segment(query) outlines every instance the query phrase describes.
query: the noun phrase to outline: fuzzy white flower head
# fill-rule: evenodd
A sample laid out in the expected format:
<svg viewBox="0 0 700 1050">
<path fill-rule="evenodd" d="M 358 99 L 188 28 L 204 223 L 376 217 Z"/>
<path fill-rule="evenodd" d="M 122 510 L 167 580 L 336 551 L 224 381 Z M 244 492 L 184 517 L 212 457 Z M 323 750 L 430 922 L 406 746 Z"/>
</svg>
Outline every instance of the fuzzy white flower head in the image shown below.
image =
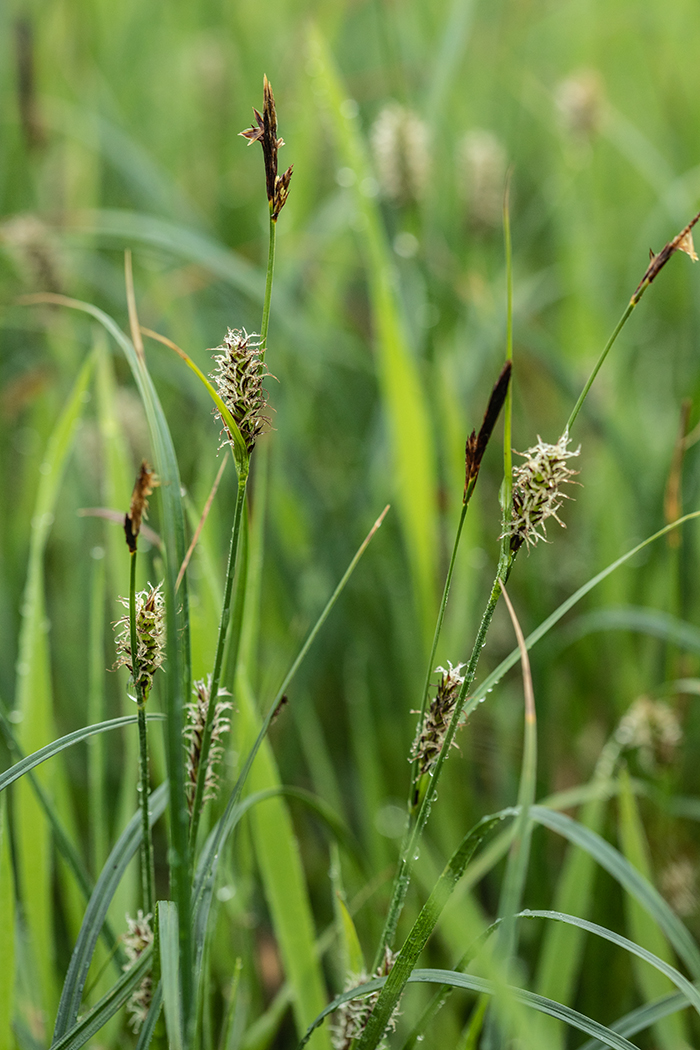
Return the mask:
<svg viewBox="0 0 700 1050">
<path fill-rule="evenodd" d="M 150 924 L 152 917 L 150 913 L 145 915 L 139 910 L 135 919 L 127 915 L 127 932 L 121 936 L 127 957 L 127 961 L 122 969 L 127 972 L 138 960 L 144 951 L 153 943 L 154 935 Z M 148 1014 L 152 1000 L 153 986 L 151 973 L 147 973 L 140 985 L 136 988 L 127 1002 L 126 1008 L 129 1015 L 132 1029 L 135 1033 L 139 1031 Z"/>
<path fill-rule="evenodd" d="M 561 491 L 561 484 L 572 483 L 572 479 L 578 472 L 571 469 L 567 464 L 568 460 L 579 455 L 581 446 L 574 451 L 569 450 L 570 438 L 566 430 L 556 444 L 547 444 L 538 436 L 538 444 L 517 455 L 524 457 L 524 462 L 513 470 L 512 519 L 505 533 L 511 537 L 511 548 L 515 553 L 524 543 L 529 547 L 546 538 L 545 521 L 552 516 L 562 527 L 566 527 L 557 514 L 564 500 L 571 497 Z"/>
<path fill-rule="evenodd" d="M 217 385 L 218 392 L 234 419 L 246 444 L 248 453 L 252 452 L 257 438 L 270 422 L 264 414 L 267 400 L 262 381 L 268 374 L 264 366 L 262 346 L 259 335 L 249 334 L 244 330 L 228 329 L 222 345 L 216 349 L 223 351 L 214 357 L 217 366 L 211 377 Z M 233 438 L 224 422 L 224 443 L 233 443 Z"/>
<path fill-rule="evenodd" d="M 146 589 L 136 594 L 136 631 L 137 643 L 136 666 L 137 674 L 134 683 L 140 696 L 145 700 L 150 690 L 155 673 L 163 664 L 166 632 L 165 617 L 165 604 L 160 582 L 155 588 L 149 583 Z M 129 615 L 127 614 L 113 626 L 122 629 L 116 638 L 117 659 L 114 667 L 126 666 L 134 679 L 134 664 L 132 653 Z M 130 600 L 120 596 L 119 601 L 128 609 Z"/>
<path fill-rule="evenodd" d="M 641 766 L 648 772 L 653 772 L 659 759 L 669 761 L 677 746 L 681 743 L 683 734 L 677 715 L 668 703 L 643 696 L 635 701 L 621 720 L 616 733 L 617 742 L 625 749 L 638 749 Z"/>
<path fill-rule="evenodd" d="M 421 199 L 426 189 L 430 173 L 429 131 L 427 125 L 413 112 L 396 103 L 391 103 L 380 112 L 371 130 L 371 139 L 379 184 L 385 196 L 399 203 L 415 202 Z"/>
<path fill-rule="evenodd" d="M 501 221 L 507 158 L 505 147 L 495 133 L 485 129 L 475 128 L 466 133 L 458 146 L 458 176 L 469 213 L 470 220 L 475 226 L 490 227 L 498 226 Z"/>
</svg>

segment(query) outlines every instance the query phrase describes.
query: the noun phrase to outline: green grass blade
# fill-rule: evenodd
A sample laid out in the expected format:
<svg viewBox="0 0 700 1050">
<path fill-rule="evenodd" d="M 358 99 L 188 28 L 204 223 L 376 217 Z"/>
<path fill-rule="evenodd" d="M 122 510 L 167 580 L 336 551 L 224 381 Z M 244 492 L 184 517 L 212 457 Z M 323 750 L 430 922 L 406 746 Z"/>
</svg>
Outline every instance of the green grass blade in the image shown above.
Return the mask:
<svg viewBox="0 0 700 1050">
<path fill-rule="evenodd" d="M 78 1050 L 88 1042 L 127 1001 L 136 987 L 140 984 L 153 963 L 153 952 L 150 946 L 143 953 L 137 961 L 96 1005 L 60 1039 L 51 1045 L 51 1050 Z"/>
<path fill-rule="evenodd" d="M 534 806 L 531 810 L 532 819 L 554 831 L 585 850 L 637 901 L 659 926 L 681 959 L 695 978 L 700 978 L 700 952 L 689 932 L 658 892 L 616 849 L 595 833 L 562 814 L 539 806 Z"/>
<path fill-rule="evenodd" d="M 572 1002 L 584 948 L 584 933 L 567 925 L 554 923 L 546 927 L 539 956 L 535 988 L 539 994 L 567 1005 Z M 554 899 L 554 910 L 587 918 L 592 905 L 595 874 L 595 861 L 588 853 L 570 845 L 557 884 Z M 587 799 L 579 818 L 580 823 L 597 834 L 602 830 L 609 794 L 600 794 L 606 785 L 619 787 L 618 781 L 611 782 L 609 778 L 614 769 L 620 747 L 608 745 L 603 751 L 597 765 L 595 774 L 589 786 L 599 791 L 598 797 Z M 545 1025 L 553 1045 L 563 1050 L 565 1035 L 563 1026 L 546 1020 Z"/>
<path fill-rule="evenodd" d="M 158 491 L 161 507 L 161 531 L 165 554 L 165 593 L 167 621 L 166 657 L 169 673 L 163 677 L 167 720 L 166 741 L 169 771 L 171 848 L 168 853 L 173 894 L 178 907 L 181 948 L 181 977 L 183 984 L 183 1000 L 187 1007 L 193 1002 L 190 903 L 189 817 L 185 797 L 185 750 L 182 745 L 184 724 L 184 704 L 189 701 L 191 676 L 187 590 L 185 578 L 176 595 L 176 578 L 186 552 L 184 519 L 179 471 L 171 436 L 158 396 L 145 364 L 138 355 L 132 342 L 110 316 L 92 304 L 57 295 L 26 296 L 25 302 L 50 302 L 78 310 L 95 318 L 115 340 L 125 354 L 144 405 L 154 452 L 156 471 L 160 480 Z"/>
<path fill-rule="evenodd" d="M 625 630 L 640 633 L 663 640 L 691 653 L 700 654 L 700 629 L 663 611 L 640 607 L 629 606 L 625 607 L 610 607 L 593 611 L 577 618 L 562 634 L 561 643 L 563 647 L 597 631 Z"/>
<path fill-rule="evenodd" d="M 123 246 L 139 244 L 156 248 L 200 265 L 239 291 L 253 302 L 262 304 L 265 290 L 265 273 L 242 256 L 202 233 L 152 215 L 125 210 L 103 209 L 86 214 L 91 221 L 81 228 L 89 235 L 118 240 Z M 78 233 L 80 227 L 72 227 Z"/>
<path fill-rule="evenodd" d="M 104 679 L 107 662 L 105 650 L 105 610 L 106 582 L 105 561 L 104 556 L 92 561 L 89 615 L 89 651 L 87 713 L 87 722 L 94 725 L 104 721 L 106 716 Z M 108 852 L 108 831 L 109 825 L 106 801 L 106 759 L 104 743 L 97 735 L 89 737 L 87 763 L 89 843 L 90 868 L 93 873 L 100 871 Z"/>
<path fill-rule="evenodd" d="M 580 588 L 564 602 L 532 633 L 524 640 L 528 651 L 549 632 L 556 623 L 587 594 L 616 570 L 650 544 L 683 524 L 700 516 L 700 511 L 695 511 L 664 527 L 614 561 Z M 464 707 L 465 718 L 487 694 L 520 659 L 520 651 L 516 647 L 485 680 L 476 687 L 471 698 Z"/>
<path fill-rule="evenodd" d="M 298 1031 L 302 1034 L 311 1019 L 318 1013 L 326 999 L 322 968 L 315 951 L 315 937 L 313 919 L 296 837 L 287 808 L 281 798 L 271 798 L 267 804 L 251 813 L 251 827 L 259 869 L 286 975 L 294 990 L 293 1008 Z M 248 751 L 260 730 L 260 720 L 251 691 L 239 678 L 236 695 L 239 712 L 239 727 L 243 752 Z M 271 747 L 267 741 L 263 741 L 249 776 L 250 790 L 255 793 L 281 787 L 279 776 Z M 318 1049 L 330 1046 L 326 1032 L 315 1037 L 314 1044 Z"/>
<path fill-rule="evenodd" d="M 14 987 L 15 979 L 15 890 L 13 877 L 7 816 L 7 798 L 0 800 L 0 959 L 2 959 L 2 978 L 0 982 L 0 1046 L 10 1048 L 13 1044 L 12 1024 L 15 993 Z"/>
<path fill-rule="evenodd" d="M 572 1009 L 533 993 L 511 986 L 508 991 L 517 1002 L 565 1022 L 572 1027 L 596 1038 L 614 1050 L 638 1050 L 628 1040 L 611 1029 Z M 431 969 L 417 969 L 410 975 L 408 983 L 424 983 L 450 986 L 489 995 L 494 994 L 495 989 L 493 983 L 481 978 L 449 970 Z M 388 979 L 382 978 L 373 980 L 334 999 L 315 1020 L 300 1045 L 299 1050 L 305 1046 L 313 1030 L 331 1013 L 344 1003 L 354 998 L 361 998 L 381 989 Z"/>
<path fill-rule="evenodd" d="M 506 867 L 500 906 L 500 913 L 503 918 L 499 939 L 499 948 L 507 961 L 517 952 L 517 931 L 513 917 L 521 904 L 529 863 L 532 826 L 529 817 L 529 809 L 535 803 L 537 772 L 537 727 L 535 703 L 531 672 L 527 650 L 521 628 L 507 592 L 503 586 L 503 597 L 508 609 L 515 632 L 520 652 L 524 695 L 524 740 L 518 796 L 519 813 Z"/>
<path fill-rule="evenodd" d="M 110 905 L 121 878 L 129 863 L 139 848 L 142 835 L 140 811 L 132 819 L 114 846 L 98 880 L 87 908 L 65 980 L 54 1031 L 54 1040 L 60 1040 L 76 1022 L 89 969 L 96 943 Z M 167 785 L 161 785 L 150 797 L 150 816 L 152 826 L 164 811 L 167 801 Z"/>
<path fill-rule="evenodd" d="M 418 624 L 427 642 L 431 637 L 435 618 L 437 596 L 435 592 L 437 538 L 436 480 L 431 422 L 425 395 L 425 385 L 409 349 L 396 289 L 396 277 L 377 201 L 363 192 L 373 176 L 357 121 L 344 115 L 343 104 L 347 96 L 328 46 L 319 30 L 310 33 L 310 48 L 319 90 L 327 105 L 342 162 L 355 173 L 356 207 L 363 220 L 359 236 L 363 239 L 378 361 L 378 377 L 389 428 L 395 496 L 418 600 Z"/>
<path fill-rule="evenodd" d="M 620 843 L 621 851 L 633 867 L 637 869 L 649 883 L 653 885 L 653 872 L 646 838 L 635 798 L 631 789 L 629 774 L 623 769 L 620 777 L 622 789 L 618 801 Z M 672 968 L 673 958 L 666 939 L 656 924 L 650 924 L 644 911 L 634 899 L 625 894 L 624 903 L 627 927 L 634 941 L 661 959 Z M 670 974 L 663 976 L 664 970 L 660 973 L 645 966 L 636 965 L 635 970 L 636 982 L 643 1001 L 648 1002 L 663 996 L 671 991 L 667 977 L 675 984 L 680 987 Z M 655 1039 L 664 1050 L 673 1050 L 691 1042 L 684 1018 L 677 1014 L 657 1023 L 655 1027 Z"/>
<path fill-rule="evenodd" d="M 24 752 L 34 752 L 53 737 L 53 705 L 44 585 L 44 556 L 75 431 L 83 410 L 95 363 L 94 355 L 90 355 L 84 364 L 50 437 L 42 465 L 32 523 L 29 559 L 18 646 L 16 693 L 16 709 L 20 722 L 17 734 Z M 49 828 L 43 819 L 40 805 L 28 783 L 17 788 L 15 803 L 17 838 L 17 862 L 36 967 L 36 989 L 45 1009 L 55 1007 L 56 988 L 53 968 L 54 954 L 52 932 L 53 928 L 52 869 Z M 43 785 L 52 795 L 49 780 L 44 779 Z"/>
<path fill-rule="evenodd" d="M 156 332 L 143 328 L 143 333 L 173 349 L 197 377 L 206 390 L 213 402 L 222 420 L 225 424 L 233 438 L 234 442 L 232 449 L 239 474 L 247 476 L 249 468 L 249 455 L 245 441 L 238 426 L 229 409 L 213 385 L 195 363 L 188 354 L 170 340 Z"/>
<path fill-rule="evenodd" d="M 84 740 L 88 739 L 95 734 L 102 733 L 136 723 L 136 716 L 125 716 L 95 725 L 84 727 L 51 742 L 33 754 L 26 756 L 0 775 L 0 792 L 28 772 L 45 761 L 69 747 Z M 149 721 L 163 721 L 165 716 L 156 713 L 148 716 Z"/>
<path fill-rule="evenodd" d="M 683 993 L 700 1015 L 700 990 L 679 972 L 675 967 L 659 956 L 643 947 L 639 944 L 607 928 L 579 917 L 548 910 L 534 910 L 526 909 L 519 913 L 520 918 L 543 918 L 568 924 L 607 940 L 647 963 L 655 971 L 663 975 Z"/>
<path fill-rule="evenodd" d="M 622 1017 L 610 1026 L 611 1030 L 615 1031 L 624 1036 L 632 1036 L 650 1027 L 661 1019 L 668 1017 L 679 1011 L 687 1008 L 689 1004 L 686 995 L 679 993 L 673 993 L 653 1002 L 637 1008 Z M 581 1046 L 578 1050 L 601 1050 L 605 1044 L 596 1039 L 591 1039 Z"/>
<path fill-rule="evenodd" d="M 183 1024 L 184 1016 L 179 968 L 180 958 L 178 947 L 179 938 L 177 905 L 172 901 L 159 901 L 157 905 L 163 997 L 163 1002 L 170 1050 L 183 1050 Z"/>
<path fill-rule="evenodd" d="M 134 480 L 131 456 L 123 426 L 118 414 L 119 394 L 107 332 L 101 327 L 98 334 L 102 337 L 98 344 L 98 363 L 96 381 L 96 410 L 103 452 L 102 500 L 106 507 L 124 513 L 129 503 Z M 128 733 L 124 742 L 122 782 L 112 815 L 112 825 L 118 828 L 124 827 L 131 818 L 134 806 L 134 786 L 138 778 L 138 733 Z M 124 560 L 124 535 L 122 529 L 107 527 L 103 532 L 108 574 L 108 592 L 114 601 L 108 605 L 112 619 L 116 606 L 116 595 L 127 593 L 128 568 Z M 124 914 L 131 908 L 137 892 L 137 869 L 134 865 L 126 874 L 119 887 L 115 901 L 116 913 Z M 127 712 L 132 703 L 124 690 L 121 711 Z"/>
<path fill-rule="evenodd" d="M 357 1050 L 374 1050 L 384 1034 L 390 1019 L 420 954 L 425 946 L 455 886 L 463 874 L 469 861 L 483 839 L 503 820 L 519 813 L 514 809 L 506 809 L 497 814 L 484 818 L 468 832 L 446 866 L 412 928 L 397 957 L 375 1006 L 357 1043 Z"/>
</svg>

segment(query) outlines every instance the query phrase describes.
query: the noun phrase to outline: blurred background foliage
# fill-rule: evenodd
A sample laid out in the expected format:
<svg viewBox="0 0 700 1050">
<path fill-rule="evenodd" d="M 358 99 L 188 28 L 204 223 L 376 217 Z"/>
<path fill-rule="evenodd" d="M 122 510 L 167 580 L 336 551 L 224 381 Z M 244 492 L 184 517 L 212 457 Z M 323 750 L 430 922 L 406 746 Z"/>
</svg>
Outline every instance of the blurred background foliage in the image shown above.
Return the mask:
<svg viewBox="0 0 700 1050">
<path fill-rule="evenodd" d="M 272 730 L 283 781 L 318 790 L 353 827 L 377 875 L 395 858 L 425 658 L 462 495 L 464 440 L 480 419 L 505 353 L 505 277 L 501 209 L 506 170 L 510 167 L 515 300 L 514 447 L 557 439 L 589 369 L 646 267 L 649 247 L 657 251 L 692 217 L 700 199 L 700 72 L 689 45 L 700 34 L 700 8 L 691 0 L 563 0 L 317 0 L 120 2 L 57 0 L 47 6 L 14 0 L 0 9 L 0 270 L 2 279 L 0 581 L 0 695 L 11 707 L 32 519 L 47 438 L 89 350 L 103 339 L 86 318 L 58 308 L 15 306 L 19 294 L 52 290 L 97 304 L 127 327 L 123 252 L 131 247 L 140 320 L 183 346 L 205 372 L 227 326 L 258 330 L 267 246 L 267 213 L 260 153 L 237 136 L 261 104 L 263 71 L 275 88 L 284 165 L 295 164 L 289 202 L 281 217 L 268 359 L 272 408 L 260 631 L 252 678 L 263 709 L 355 548 L 387 501 L 393 508 L 292 688 L 290 708 Z M 698 501 L 698 445 L 688 441 L 680 467 L 678 436 L 700 420 L 700 273 L 678 255 L 647 294 L 601 372 L 574 432 L 581 482 L 545 544 L 518 560 L 509 588 L 526 634 L 601 567 Z M 648 762 L 629 762 L 666 799 L 698 793 L 700 724 L 696 697 L 672 684 L 698 674 L 698 655 L 699 623 L 697 532 L 693 524 L 608 579 L 532 653 L 540 739 L 539 795 L 587 781 L 604 743 L 630 705 L 642 695 L 665 696 L 683 728 L 683 742 Z M 109 410 L 93 385 L 62 487 L 45 556 L 54 723 L 64 733 L 86 722 L 90 669 L 86 640 L 98 562 L 122 541 L 103 519 L 75 515 L 78 508 L 125 510 L 137 464 L 150 453 L 143 415 L 124 361 L 107 356 L 101 372 Z M 430 849 L 438 865 L 474 819 L 515 800 L 522 736 L 522 685 L 515 671 L 472 718 L 449 765 L 430 829 Z M 438 662 L 465 660 L 497 560 L 501 450 L 494 438 L 470 512 Z M 151 341 L 146 356 L 173 432 L 195 522 L 217 471 L 217 429 L 206 398 L 174 355 Z M 191 570 L 195 674 L 207 671 L 214 650 L 211 604 L 223 577 L 235 486 L 229 465 Z M 281 980 L 262 897 L 243 877 L 255 867 L 242 853 L 240 893 L 224 904 L 231 930 L 216 948 L 233 958 L 247 937 L 259 961 L 261 1003 Z M 694 887 L 699 856 L 694 824 L 642 802 L 658 883 L 674 865 L 686 864 L 686 914 L 697 929 Z M 613 948 L 595 945 L 577 1005 L 606 1021 L 636 1002 L 629 970 L 612 964 Z M 319 930 L 333 917 L 327 842 L 312 819 L 294 812 Z M 527 904 L 549 907 L 562 853 L 537 831 Z M 110 740 L 107 752 L 109 840 L 136 799 L 124 774 L 121 744 Z M 108 557 L 103 666 L 113 663 L 110 623 L 120 616 L 115 594 L 127 592 L 127 560 Z M 86 765 L 77 751 L 68 761 L 75 827 L 87 826 Z M 514 647 L 512 628 L 500 609 L 480 669 L 485 672 Z M 106 676 L 106 710 L 111 717 L 128 709 L 122 673 Z M 357 920 L 369 946 L 386 898 L 385 885 Z M 614 887 L 601 875 L 598 922 L 611 921 L 619 905 Z M 497 877 L 482 886 L 482 904 L 496 908 Z M 538 950 L 535 929 L 525 931 L 524 958 Z M 264 482 L 261 455 L 252 500 Z"/>
</svg>

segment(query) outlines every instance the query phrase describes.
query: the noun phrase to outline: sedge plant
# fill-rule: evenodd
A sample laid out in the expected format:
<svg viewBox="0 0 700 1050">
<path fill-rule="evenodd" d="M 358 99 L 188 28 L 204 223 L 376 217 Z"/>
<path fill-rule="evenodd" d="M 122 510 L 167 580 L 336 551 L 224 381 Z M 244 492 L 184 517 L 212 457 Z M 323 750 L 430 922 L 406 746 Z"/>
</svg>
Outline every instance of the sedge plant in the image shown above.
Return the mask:
<svg viewBox="0 0 700 1050">
<path fill-rule="evenodd" d="M 534 635 L 524 638 L 506 589 L 518 554 L 543 540 L 548 519 L 558 521 L 567 485 L 575 482 L 579 451 L 571 447 L 571 432 L 596 375 L 647 288 L 678 249 L 695 258 L 691 232 L 698 215 L 653 258 L 582 391 L 557 442 L 536 441 L 513 468 L 511 442 L 513 343 L 510 222 L 507 195 L 504 213 L 507 296 L 506 360 L 486 405 L 482 425 L 467 438 L 462 501 L 418 705 L 418 724 L 411 750 L 405 830 L 385 916 L 371 966 L 365 967 L 351 912 L 343 897 L 341 874 L 334 874 L 339 902 L 336 921 L 313 949 L 319 953 L 340 934 L 356 979 L 317 1016 L 303 1019 L 318 1047 L 329 1045 L 320 1021 L 337 1010 L 334 1041 L 343 1050 L 373 1050 L 392 1034 L 407 984 L 432 984 L 438 991 L 404 1045 L 415 1046 L 452 990 L 460 987 L 480 996 L 461 1046 L 474 1047 L 482 1034 L 487 1002 L 495 998 L 500 1012 L 482 1035 L 492 1045 L 507 1038 L 507 1028 L 520 1023 L 523 1039 L 532 1046 L 538 1033 L 528 1020 L 533 1010 L 550 1015 L 611 1046 L 628 1050 L 635 1025 L 700 1001 L 694 982 L 700 979 L 700 953 L 687 931 L 631 863 L 591 831 L 557 811 L 573 804 L 570 796 L 535 806 L 536 732 L 534 697 L 526 653 L 574 603 L 645 545 L 638 545 L 574 594 Z M 287 789 L 274 787 L 244 800 L 245 784 L 272 722 L 286 704 L 288 688 L 386 512 L 377 519 L 284 676 L 251 747 L 241 758 L 234 784 L 227 784 L 223 740 L 237 716 L 236 706 L 237 610 L 245 606 L 248 488 L 256 446 L 268 428 L 264 391 L 278 219 L 289 194 L 292 168 L 278 174 L 279 135 L 273 90 L 265 77 L 262 110 L 242 136 L 262 146 L 269 217 L 267 264 L 259 335 L 230 326 L 215 353 L 215 369 L 209 380 L 173 341 L 139 325 L 129 262 L 126 275 L 132 337 L 97 307 L 52 293 L 30 300 L 79 309 L 104 327 L 124 352 L 139 389 L 149 423 L 154 465 L 142 464 L 124 523 L 130 562 L 128 608 L 117 637 L 117 663 L 128 668 L 137 715 L 100 723 L 70 734 L 27 756 L 17 747 L 18 762 L 0 777 L 0 791 L 80 740 L 135 724 L 138 734 L 138 811 L 118 838 L 94 883 L 82 872 L 81 887 L 87 901 L 58 1005 L 52 1047 L 72 1050 L 89 1043 L 124 1005 L 129 1011 L 139 1050 L 165 1043 L 180 1050 L 214 1046 L 210 988 L 217 905 L 215 882 L 226 847 L 247 811 Z M 614 943 L 664 974 L 677 991 L 615 1028 L 602 1025 L 566 1004 L 510 986 L 517 947 L 516 924 L 520 917 L 562 923 L 611 940 L 611 931 L 557 911 L 521 912 L 531 827 L 537 822 L 587 850 L 657 922 L 694 981 L 658 953 L 617 934 Z M 198 376 L 212 400 L 221 423 L 222 447 L 230 451 L 236 470 L 236 491 L 213 661 L 207 676 L 191 684 L 187 567 L 179 473 L 169 428 L 150 375 L 141 338 L 144 333 L 172 348 Z M 460 728 L 483 695 L 518 659 L 522 660 L 526 698 L 526 743 L 517 804 L 480 819 L 464 836 L 431 888 L 406 938 L 398 944 L 399 923 L 445 765 Z M 459 661 L 434 669 L 466 520 L 484 457 L 502 411 L 504 415 L 504 469 L 498 566 L 473 644 Z M 498 919 L 465 947 L 454 970 L 418 969 L 418 960 L 459 882 L 475 879 L 508 854 Z M 303 981 L 282 988 L 265 1016 L 267 1028 L 244 1037 L 246 967 L 240 958 L 233 969 L 222 1048 L 271 1044 L 288 1004 L 303 995 Z M 157 490 L 160 504 L 163 583 L 137 591 L 138 541 L 150 496 Z M 511 614 L 518 643 L 513 655 L 475 690 L 479 661 L 502 595 Z M 141 854 L 141 906 L 116 945 L 106 915 L 133 856 Z M 154 680 L 160 668 L 164 695 L 167 771 L 165 782 L 151 792 L 152 757 L 146 725 L 158 715 L 147 710 Z M 88 977 L 100 934 L 113 952 L 115 979 L 91 1008 L 84 1009 Z M 606 790 L 624 745 L 619 734 L 607 751 L 591 790 Z M 168 810 L 168 855 L 155 858 L 153 827 Z M 45 793 L 42 802 L 66 857 L 68 839 Z M 297 788 L 296 795 L 337 831 L 327 807 Z M 467 973 L 470 963 L 488 957 L 489 979 Z M 88 375 L 82 375 L 69 409 L 76 419 Z M 626 798 L 628 825 L 632 827 L 634 799 Z M 166 891 L 162 862 L 168 862 L 170 881 Z M 676 521 L 650 539 L 656 539 L 681 523 Z"/>
</svg>

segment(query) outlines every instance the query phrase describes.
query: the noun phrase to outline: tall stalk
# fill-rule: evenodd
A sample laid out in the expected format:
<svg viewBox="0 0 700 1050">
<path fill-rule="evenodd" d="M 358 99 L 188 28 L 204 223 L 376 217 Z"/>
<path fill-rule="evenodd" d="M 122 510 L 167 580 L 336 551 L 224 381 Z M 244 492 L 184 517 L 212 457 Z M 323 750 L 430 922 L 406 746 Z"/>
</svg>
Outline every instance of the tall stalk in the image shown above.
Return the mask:
<svg viewBox="0 0 700 1050">
<path fill-rule="evenodd" d="M 143 904 L 146 914 L 154 915 L 155 888 L 153 848 L 150 826 L 147 725 L 145 709 L 146 699 L 145 691 L 139 675 L 138 644 L 136 621 L 136 565 L 137 553 L 134 549 L 130 554 L 129 624 L 130 632 L 132 671 L 137 706 L 139 739 L 139 802 L 142 819 L 141 872 Z"/>
<path fill-rule="evenodd" d="M 201 749 L 190 829 L 190 843 L 195 844 L 204 800 L 208 762 L 216 707 L 221 677 L 226 641 L 231 613 L 231 603 L 241 528 L 242 515 L 245 502 L 248 474 L 240 472 L 238 481 L 237 496 L 232 529 L 223 599 L 220 617 L 217 645 L 209 692 L 209 701 L 201 744 Z"/>
</svg>

